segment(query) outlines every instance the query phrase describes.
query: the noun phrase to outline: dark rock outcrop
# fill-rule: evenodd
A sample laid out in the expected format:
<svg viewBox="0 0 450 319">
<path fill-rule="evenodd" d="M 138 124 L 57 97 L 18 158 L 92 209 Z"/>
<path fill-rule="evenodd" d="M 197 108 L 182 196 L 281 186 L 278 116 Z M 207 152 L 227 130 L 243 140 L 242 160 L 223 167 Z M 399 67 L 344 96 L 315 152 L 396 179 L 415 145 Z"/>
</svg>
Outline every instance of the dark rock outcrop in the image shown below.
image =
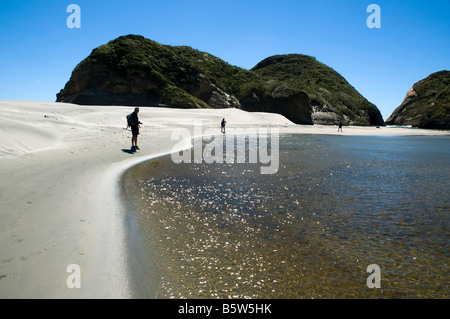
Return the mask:
<svg viewBox="0 0 450 319">
<path fill-rule="evenodd" d="M 308 96 L 305 92 L 301 91 L 295 92 L 297 93 L 287 92 L 286 85 L 281 85 L 273 90 L 271 94 L 257 93 L 255 90 L 240 99 L 241 108 L 244 110 L 254 112 L 271 112 L 281 114 L 295 123 L 302 124 L 314 124 L 311 115 L 312 110 Z"/>
<path fill-rule="evenodd" d="M 411 125 L 415 127 L 433 129 L 450 129 L 450 71 L 441 71 L 432 74 L 426 78 L 414 84 L 412 88 L 407 93 L 405 98 L 399 107 L 396 108 L 390 117 L 386 120 L 386 124 L 391 125 Z"/>
<path fill-rule="evenodd" d="M 233 66 L 212 55 L 185 46 L 175 47 L 163 45 L 136 35 L 128 35 L 116 39 L 97 48 L 75 68 L 70 79 L 65 86 L 57 95 L 57 101 L 79 104 L 101 105 L 162 106 L 188 108 L 226 108 L 235 107 L 250 111 L 271 112 L 282 114 L 292 121 L 299 124 L 332 124 L 383 125 L 383 120 L 377 108 L 365 99 L 335 71 L 311 57 L 303 55 L 287 55 L 270 57 L 261 62 L 251 70 L 247 70 Z"/>
</svg>

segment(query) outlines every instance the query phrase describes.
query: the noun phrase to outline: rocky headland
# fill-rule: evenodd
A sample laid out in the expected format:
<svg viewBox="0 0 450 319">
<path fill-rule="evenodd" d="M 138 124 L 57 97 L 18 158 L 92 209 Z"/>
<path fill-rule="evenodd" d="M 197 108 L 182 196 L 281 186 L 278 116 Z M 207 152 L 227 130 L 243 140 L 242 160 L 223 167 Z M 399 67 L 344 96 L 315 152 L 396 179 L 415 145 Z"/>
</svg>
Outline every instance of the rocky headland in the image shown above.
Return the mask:
<svg viewBox="0 0 450 319">
<path fill-rule="evenodd" d="M 414 127 L 433 129 L 450 129 L 450 71 L 441 71 L 432 74 L 420 81 L 414 84 L 412 88 L 407 92 L 406 96 L 401 105 L 396 108 L 392 114 L 386 121 L 386 125 L 410 125 Z"/>
<path fill-rule="evenodd" d="M 334 125 L 341 122 L 345 125 L 383 125 L 384 121 L 377 107 L 368 101 L 338 73 L 313 57 L 299 54 L 279 55 L 267 58 L 250 70 L 233 66 L 208 53 L 199 51 L 187 46 L 173 46 L 163 45 L 138 35 L 130 35 L 120 37 L 93 50 L 91 54 L 77 65 L 65 87 L 57 95 L 57 102 L 64 102 L 87 105 L 161 106 L 183 108 L 237 108 L 248 111 L 280 113 L 297 124 L 327 124 Z"/>
</svg>

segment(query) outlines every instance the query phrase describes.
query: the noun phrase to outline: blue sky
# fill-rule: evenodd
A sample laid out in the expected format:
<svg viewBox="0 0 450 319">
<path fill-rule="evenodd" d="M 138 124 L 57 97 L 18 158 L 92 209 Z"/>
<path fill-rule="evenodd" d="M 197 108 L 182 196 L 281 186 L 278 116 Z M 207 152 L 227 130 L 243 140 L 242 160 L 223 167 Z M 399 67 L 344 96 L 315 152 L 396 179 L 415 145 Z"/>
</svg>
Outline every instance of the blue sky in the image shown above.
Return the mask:
<svg viewBox="0 0 450 319">
<path fill-rule="evenodd" d="M 401 102 L 412 85 L 432 73 L 442 70 L 450 70 L 450 0 L 410 1 L 386 0 L 237 0 L 218 1 L 214 0 L 126 0 L 44 0 L 0 0 L 0 32 L 2 43 L 0 54 L 0 100 L 14 100 L 55 101 L 56 95 L 69 79 L 72 71 L 79 62 L 89 55 L 94 48 L 122 35 L 139 34 L 162 44 L 175 45 L 187 45 L 199 50 L 208 52 L 234 65 L 249 69 L 265 58 L 277 54 L 300 53 L 310 55 L 336 70 L 364 96 L 378 107 L 385 120 Z M 67 27 L 66 21 L 70 14 L 66 10 L 71 3 L 81 6 L 81 29 L 71 29 Z M 366 21 L 371 13 L 366 12 L 368 4 L 379 4 L 381 15 L 381 29 L 368 29 Z"/>
</svg>

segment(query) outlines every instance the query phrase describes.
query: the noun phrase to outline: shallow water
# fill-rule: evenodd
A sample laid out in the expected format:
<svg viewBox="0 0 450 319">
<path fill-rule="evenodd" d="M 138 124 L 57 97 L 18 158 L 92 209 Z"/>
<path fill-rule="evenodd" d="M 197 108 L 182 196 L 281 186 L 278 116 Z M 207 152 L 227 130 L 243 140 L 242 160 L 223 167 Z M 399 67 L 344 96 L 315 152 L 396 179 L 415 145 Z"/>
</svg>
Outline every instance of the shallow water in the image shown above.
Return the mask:
<svg viewBox="0 0 450 319">
<path fill-rule="evenodd" d="M 170 156 L 146 162 L 131 169 L 124 177 L 124 185 L 136 225 L 143 238 L 146 257 L 140 261 L 139 286 L 151 296 L 177 298 L 450 298 L 448 269 L 450 236 L 449 225 L 450 201 L 450 139 L 446 137 L 372 137 L 348 136 L 280 135 L 279 171 L 272 175 L 260 175 L 260 164 L 174 164 Z M 371 263 L 380 266 L 381 288 L 368 288 L 366 270 Z"/>
</svg>

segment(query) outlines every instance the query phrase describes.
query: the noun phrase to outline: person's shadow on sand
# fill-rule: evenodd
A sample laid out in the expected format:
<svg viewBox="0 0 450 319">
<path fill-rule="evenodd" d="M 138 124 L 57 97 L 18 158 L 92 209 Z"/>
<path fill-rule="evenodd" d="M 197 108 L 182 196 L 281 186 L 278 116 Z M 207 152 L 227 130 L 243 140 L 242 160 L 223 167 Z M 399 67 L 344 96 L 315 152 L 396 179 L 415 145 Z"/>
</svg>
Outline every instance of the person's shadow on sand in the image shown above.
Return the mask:
<svg viewBox="0 0 450 319">
<path fill-rule="evenodd" d="M 122 152 L 130 154 L 134 154 L 136 153 L 136 149 L 133 145 L 133 147 L 130 148 L 132 149 L 122 149 Z"/>
</svg>

